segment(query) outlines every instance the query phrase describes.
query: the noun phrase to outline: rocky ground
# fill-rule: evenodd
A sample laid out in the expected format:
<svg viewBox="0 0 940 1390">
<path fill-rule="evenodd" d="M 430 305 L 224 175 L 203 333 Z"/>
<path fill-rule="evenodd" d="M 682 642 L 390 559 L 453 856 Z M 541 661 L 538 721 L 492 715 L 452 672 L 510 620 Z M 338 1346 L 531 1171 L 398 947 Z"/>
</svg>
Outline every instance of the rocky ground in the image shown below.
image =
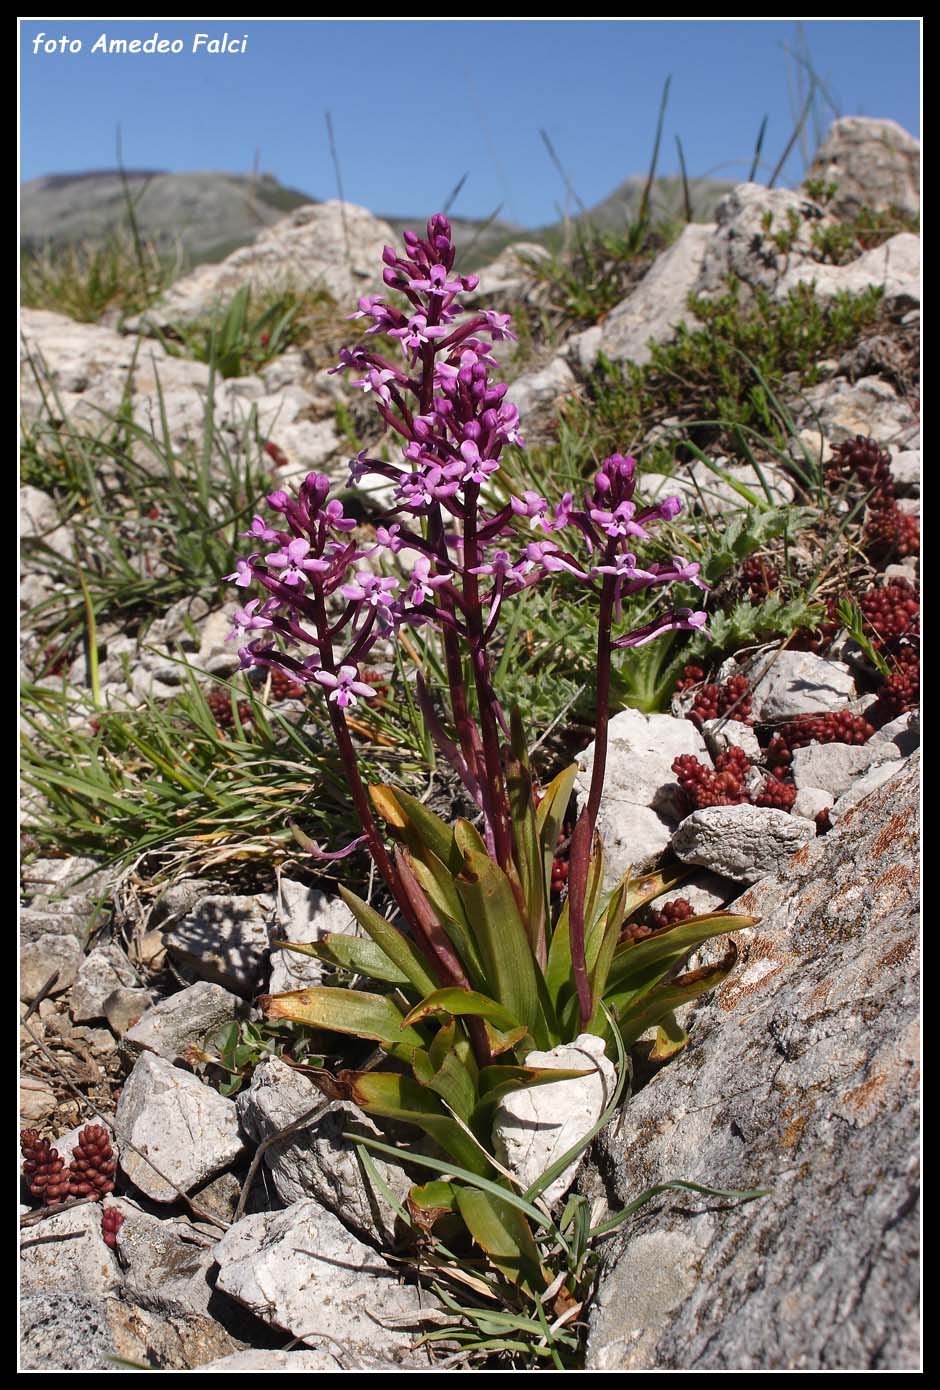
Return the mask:
<svg viewBox="0 0 940 1390">
<path fill-rule="evenodd" d="M 708 1199 L 660 1201 L 609 1248 L 588 1323 L 586 1365 L 592 1369 L 913 1369 L 917 1364 L 917 843 L 920 425 L 909 377 L 919 335 L 920 237 L 904 231 L 842 264 L 819 264 L 810 233 L 857 203 L 903 207 L 917 192 L 911 141 L 885 122 L 839 122 L 817 160 L 817 177 L 837 175 L 844 204 L 743 184 L 722 201 L 714 224 L 689 226 L 603 321 L 516 361 L 511 393 L 535 441 L 580 392 L 599 352 L 617 367 L 644 362 L 688 320 L 688 294 L 717 295 L 728 275 L 779 300 L 810 279 L 818 298 L 883 287 L 882 333 L 859 342 L 790 404 L 798 440 L 833 474 L 862 473 L 867 491 L 859 534 L 883 540 L 847 561 L 866 628 L 849 634 L 831 606 L 822 632 L 735 651 L 717 672 L 688 666 L 667 714 L 626 709 L 611 720 L 607 788 L 599 816 L 610 880 L 675 858 L 695 871 L 678 892 L 697 913 L 726 904 L 761 921 L 739 936 L 740 964 L 722 987 L 689 1007 L 690 1047 L 635 1093 L 615 1129 L 599 1139 L 579 1182 L 615 1210 L 644 1187 L 675 1177 L 730 1188 L 768 1187 L 763 1201 L 733 1212 Z M 256 1030 L 255 997 L 320 981 L 322 962 L 275 946 L 357 929 L 341 900 L 280 860 L 276 875 L 190 851 L 179 872 L 151 879 L 146 858 L 120 864 L 56 854 L 48 837 L 27 843 L 22 868 L 20 1116 L 47 1184 L 62 1175 L 44 1140 L 78 1173 L 85 1125 L 105 1126 L 94 1195 L 63 1188 L 65 1210 L 46 1210 L 43 1183 L 22 1190 L 23 1369 L 117 1369 L 116 1359 L 163 1369 L 427 1368 L 430 1354 L 414 1342 L 441 1315 L 434 1296 L 402 1279 L 395 1211 L 366 1182 L 345 1131 L 378 1132 L 349 1102 L 326 1102 L 312 1079 L 289 1068 Z M 146 471 L 156 456 L 147 436 L 181 452 L 202 439 L 217 474 L 262 439 L 283 484 L 314 470 L 345 475 L 344 419 L 358 408 L 342 378 L 327 375 L 339 342 L 282 353 L 255 374 L 215 381 L 213 429 L 204 433 L 209 367 L 170 353 L 165 333 L 248 283 L 261 290 L 287 271 L 293 284 L 320 285 L 342 305 L 369 291 L 390 229 L 363 210 L 331 203 L 296 210 L 218 266 L 201 267 L 134 322 L 82 325 L 49 311 L 24 310 L 23 416 L 79 436 L 124 410 L 127 455 Z M 229 603 L 185 596 L 144 629 L 114 621 L 97 630 L 97 694 L 103 708 L 139 710 L 179 697 L 191 670 L 225 679 L 239 664 L 227 642 Z M 21 488 L 23 663 L 39 689 L 66 691 L 75 726 L 87 725 L 88 651 L 71 651 L 48 672 L 56 635 L 42 615 L 67 583 L 48 560 L 106 544 L 89 512 L 62 512 L 53 489 Z M 668 484 L 730 526 L 754 475 L 723 459 L 722 477 L 687 458 Z M 544 303 L 544 287 L 512 249 L 481 274 L 480 302 L 517 311 Z M 795 477 L 779 459 L 764 470 L 775 503 L 796 501 Z M 581 736 L 576 797 L 586 794 L 594 746 Z M 383 1181 L 401 1198 L 413 1178 L 379 1160 Z M 767 559 L 743 581 L 773 591 Z M 42 797 L 28 788 L 26 822 L 43 814 Z M 768 225 L 789 229 L 782 244 L 766 237 Z M 108 464 L 120 488 L 120 450 Z M 810 549 L 834 542 L 811 532 Z M 858 436 L 877 447 L 851 453 Z"/>
</svg>

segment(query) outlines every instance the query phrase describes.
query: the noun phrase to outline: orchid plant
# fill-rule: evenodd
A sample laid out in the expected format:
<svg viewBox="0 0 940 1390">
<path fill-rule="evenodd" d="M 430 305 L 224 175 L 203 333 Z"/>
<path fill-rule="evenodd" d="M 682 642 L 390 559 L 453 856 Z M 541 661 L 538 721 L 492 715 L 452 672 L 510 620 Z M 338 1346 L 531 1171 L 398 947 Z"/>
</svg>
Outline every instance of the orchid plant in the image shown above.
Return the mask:
<svg viewBox="0 0 940 1390">
<path fill-rule="evenodd" d="M 683 1045 L 673 1009 L 719 981 L 733 964 L 733 949 L 718 966 L 680 975 L 690 951 L 706 939 L 747 924 L 746 918 L 711 915 L 661 929 L 642 940 L 625 928 L 631 914 L 671 884 L 662 873 L 622 882 L 605 894 L 603 850 L 595 829 L 604 785 L 612 655 L 678 629 L 703 630 L 707 614 L 686 606 L 668 607 L 636 628 L 623 630 L 626 599 L 676 586 L 707 587 L 685 558 L 641 562 L 636 552 L 658 522 L 672 522 L 682 507 L 677 497 L 641 506 L 635 460 L 616 454 L 604 460 L 583 498 L 567 492 L 555 506 L 532 490 L 500 501 L 493 484 L 506 445 L 523 448 L 517 408 L 494 377 L 493 345 L 513 337 L 509 315 L 461 307 L 461 296 L 477 288 L 477 276 L 456 274 L 450 224 L 441 214 L 431 217 L 424 237 L 405 231 L 403 251 L 384 248 L 384 283 L 400 300 L 365 295 L 353 317 L 366 325 L 361 344 L 343 350 L 336 371 L 352 371 L 401 449 L 394 463 L 361 452 L 351 463 L 351 483 L 376 476 L 389 495 L 388 513 L 368 541 L 322 475 L 309 473 L 296 494 L 274 492 L 246 535 L 253 548 L 228 578 L 254 593 L 233 619 L 243 667 L 274 667 L 302 685 L 320 686 L 363 834 L 344 850 L 311 852 L 332 860 L 365 843 L 396 907 L 398 925 L 346 889 L 340 889 L 367 937 L 329 936 L 304 950 L 378 983 L 376 991 L 313 987 L 263 1000 L 267 1015 L 372 1039 L 414 1073 L 343 1072 L 334 1084 L 368 1111 L 417 1123 L 467 1172 L 495 1178 L 489 1132 L 496 1103 L 506 1090 L 560 1079 L 571 1073 L 525 1067 L 526 1055 L 591 1031 L 624 1048 L 657 1024 L 659 1056 Z M 550 904 L 550 867 L 578 768 L 568 766 L 540 793 L 530 766 L 521 718 L 502 709 L 493 682 L 493 650 L 503 604 L 557 574 L 576 581 L 597 606 L 597 705 L 594 772 L 571 839 L 567 901 L 557 913 Z M 347 713 L 376 694 L 360 671 L 376 642 L 417 624 L 435 629 L 442 645 L 447 707 L 442 710 L 419 674 L 415 696 L 436 745 L 457 774 L 477 813 L 450 826 L 401 789 L 362 784 Z M 453 1198 L 473 1231 L 470 1199 Z M 441 1184 L 425 1199 L 438 1211 Z"/>
</svg>

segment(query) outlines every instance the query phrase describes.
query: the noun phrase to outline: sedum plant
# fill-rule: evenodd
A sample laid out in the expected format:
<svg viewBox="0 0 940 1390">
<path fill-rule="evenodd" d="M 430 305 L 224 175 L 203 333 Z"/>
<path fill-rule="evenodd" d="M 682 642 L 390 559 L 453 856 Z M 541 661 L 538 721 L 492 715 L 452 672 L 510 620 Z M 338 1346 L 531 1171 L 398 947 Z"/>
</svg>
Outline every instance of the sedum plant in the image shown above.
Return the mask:
<svg viewBox="0 0 940 1390">
<path fill-rule="evenodd" d="M 360 453 L 351 463 L 352 482 L 378 474 L 389 492 L 389 515 L 367 543 L 322 475 L 308 474 L 295 496 L 274 491 L 246 534 L 253 547 L 228 578 L 255 593 L 234 615 L 243 666 L 273 667 L 300 683 L 321 688 L 363 834 L 343 850 L 310 852 L 334 860 L 365 844 L 396 908 L 397 923 L 345 888 L 339 890 L 367 935 L 327 937 L 304 950 L 373 983 L 371 988 L 314 987 L 263 999 L 267 1016 L 374 1041 L 397 1068 L 343 1072 L 329 1085 L 370 1113 L 413 1123 L 431 1136 L 469 1183 L 434 1182 L 413 1190 L 411 1213 L 456 1211 L 496 1265 L 506 1247 L 526 1266 L 526 1286 L 538 1288 L 540 1267 L 527 1218 L 499 1192 L 509 1188 L 491 1153 L 493 1112 L 505 1092 L 584 1074 L 526 1066 L 527 1055 L 593 1032 L 624 1053 L 648 1028 L 658 1027 L 656 1056 L 667 1057 L 685 1042 L 674 1009 L 717 983 L 733 965 L 734 947 L 717 966 L 681 974 L 690 950 L 752 920 L 718 914 L 688 920 L 640 937 L 628 928 L 631 915 L 675 881 L 661 874 L 624 880 L 605 893 L 603 849 L 595 829 L 604 781 L 613 653 L 676 630 L 704 630 L 706 614 L 686 606 L 656 608 L 655 599 L 674 586 L 704 586 L 696 565 L 681 558 L 639 560 L 636 551 L 659 521 L 672 521 L 682 506 L 675 496 L 645 507 L 636 498 L 636 463 L 617 454 L 605 459 L 583 498 L 566 493 L 554 507 L 532 490 L 495 501 L 490 485 L 505 444 L 523 447 L 517 410 L 493 376 L 492 344 L 513 337 L 508 315 L 460 308 L 459 295 L 476 288 L 477 277 L 456 274 L 449 222 L 437 214 L 422 237 L 404 232 L 404 252 L 384 248 L 384 282 L 401 300 L 366 295 L 353 316 L 367 323 L 363 343 L 342 351 L 337 371 L 352 370 L 401 447 L 397 463 Z M 596 750 L 591 784 L 572 833 L 567 901 L 554 913 L 550 897 L 551 865 L 578 768 L 566 767 L 542 791 L 531 768 L 521 717 L 502 709 L 493 683 L 494 651 L 503 604 L 556 574 L 575 581 L 597 613 Z M 446 685 L 440 702 L 419 675 L 415 697 L 436 746 L 458 775 L 476 815 L 448 824 L 415 798 L 392 785 L 364 786 L 347 715 L 376 692 L 360 669 L 376 642 L 408 626 L 428 626 L 439 634 Z M 652 600 L 640 627 L 624 627 L 623 600 L 642 593 Z"/>
</svg>

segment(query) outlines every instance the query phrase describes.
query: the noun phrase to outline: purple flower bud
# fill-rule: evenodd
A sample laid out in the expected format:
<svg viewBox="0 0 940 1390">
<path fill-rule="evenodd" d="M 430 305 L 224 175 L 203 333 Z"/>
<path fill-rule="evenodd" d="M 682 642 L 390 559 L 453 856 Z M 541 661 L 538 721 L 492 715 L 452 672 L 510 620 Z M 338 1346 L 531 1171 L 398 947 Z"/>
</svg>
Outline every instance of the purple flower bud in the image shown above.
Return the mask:
<svg viewBox="0 0 940 1390">
<path fill-rule="evenodd" d="M 255 538 L 267 541 L 278 539 L 278 532 L 269 528 L 260 516 L 254 515 L 251 527 L 248 531 L 239 534 L 244 537 L 249 538 Z"/>
</svg>

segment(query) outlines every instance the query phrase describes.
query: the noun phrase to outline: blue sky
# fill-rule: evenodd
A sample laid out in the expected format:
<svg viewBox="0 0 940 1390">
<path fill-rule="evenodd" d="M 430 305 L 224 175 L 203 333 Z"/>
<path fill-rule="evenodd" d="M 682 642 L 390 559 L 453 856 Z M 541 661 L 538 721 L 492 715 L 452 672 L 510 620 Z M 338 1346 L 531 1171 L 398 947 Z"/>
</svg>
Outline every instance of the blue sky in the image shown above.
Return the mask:
<svg viewBox="0 0 940 1390">
<path fill-rule="evenodd" d="M 337 196 L 324 113 L 331 112 L 346 198 L 378 212 L 422 216 L 442 205 L 461 175 L 468 174 L 454 213 L 486 217 L 501 204 L 503 217 L 531 227 L 555 220 L 565 191 L 538 132 L 546 131 L 580 199 L 589 206 L 648 165 L 664 80 L 672 75 L 659 172 L 677 173 L 676 135 L 682 142 L 688 172 L 733 180 L 746 178 L 761 120 L 767 114 L 764 179 L 786 146 L 805 85 L 794 52 L 808 55 L 825 88 L 815 103 L 816 129 L 824 131 L 835 114 L 890 117 L 920 135 L 920 26 L 918 21 L 675 20 L 287 21 L 250 19 L 93 21 L 26 19 L 20 25 L 21 178 L 114 166 L 115 128 L 121 125 L 125 166 L 182 172 L 208 169 L 249 174 L 253 164 L 319 199 Z M 180 54 L 92 53 L 92 46 L 102 33 L 108 38 L 183 40 Z M 247 40 L 245 53 L 191 51 L 196 33 Z M 33 53 L 39 35 L 81 42 L 82 52 Z M 804 173 L 798 145 L 777 182 L 794 185 Z M 812 119 L 807 132 L 810 154 L 815 141 Z"/>
</svg>

